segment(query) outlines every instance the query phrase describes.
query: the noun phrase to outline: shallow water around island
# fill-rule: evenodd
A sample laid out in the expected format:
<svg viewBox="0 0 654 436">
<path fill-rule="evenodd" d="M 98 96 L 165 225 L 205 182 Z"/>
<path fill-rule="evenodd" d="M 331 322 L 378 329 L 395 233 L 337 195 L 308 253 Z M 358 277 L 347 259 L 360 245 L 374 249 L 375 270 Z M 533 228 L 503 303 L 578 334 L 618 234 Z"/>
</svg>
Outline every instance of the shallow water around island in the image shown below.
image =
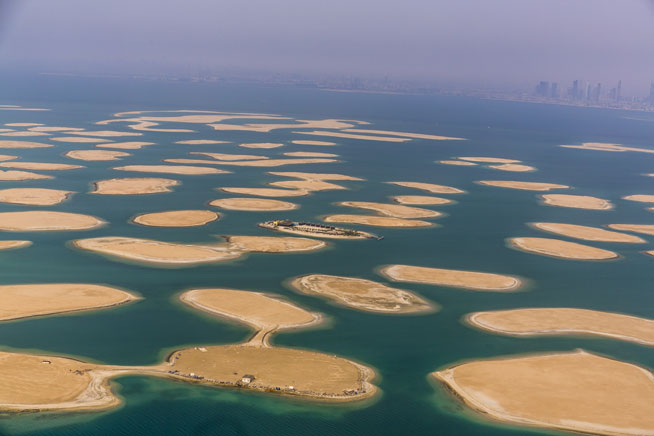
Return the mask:
<svg viewBox="0 0 654 436">
<path fill-rule="evenodd" d="M 125 403 L 117 409 L 98 413 L 0 415 L 0 434 L 51 435 L 400 435 L 463 435 L 552 434 L 544 431 L 492 424 L 472 414 L 439 385 L 426 379 L 429 372 L 468 359 L 579 348 L 652 368 L 652 348 L 605 339 L 574 337 L 515 338 L 490 334 L 462 325 L 461 318 L 469 312 L 520 307 L 567 306 L 619 312 L 652 318 L 652 258 L 640 252 L 652 249 L 653 237 L 644 235 L 647 244 L 588 243 L 620 253 L 619 260 L 596 262 L 571 261 L 525 253 L 506 247 L 506 237 L 549 235 L 527 226 L 528 222 L 559 222 L 596 226 L 614 223 L 651 224 L 654 219 L 646 204 L 620 200 L 625 194 L 654 194 L 654 180 L 641 174 L 654 171 L 654 155 L 627 152 L 619 153 L 560 148 L 559 144 L 605 142 L 644 147 L 654 147 L 654 116 L 648 114 L 448 97 L 339 93 L 309 89 L 68 79 L 47 77 L 0 85 L 1 103 L 50 108 L 45 112 L 0 111 L 0 123 L 39 122 L 54 126 L 128 130 L 123 125 L 95 126 L 93 122 L 111 118 L 116 111 L 188 109 L 272 113 L 303 119 L 356 119 L 373 123 L 366 128 L 464 137 L 468 141 L 416 141 L 394 143 L 335 138 L 336 147 L 292 145 L 291 139 L 319 139 L 282 130 L 269 132 L 216 132 L 204 125 L 168 124 L 164 127 L 195 129 L 197 133 L 146 133 L 114 140 L 156 142 L 117 162 L 80 162 L 62 156 L 69 149 L 92 149 L 94 144 L 60 143 L 49 149 L 16 150 L 24 161 L 78 163 L 88 168 L 57 172 L 51 181 L 1 182 L 0 187 L 48 187 L 79 192 L 66 202 L 46 208 L 1 204 L 0 212 L 39 209 L 93 214 L 111 223 L 99 229 L 79 232 L 4 233 L 1 239 L 27 239 L 35 242 L 30 248 L 0 252 L 1 284 L 61 282 L 105 283 L 138 292 L 145 300 L 115 309 L 0 323 L 0 348 L 8 350 L 34 350 L 112 364 L 139 365 L 160 362 L 172 350 L 192 344 L 229 344 L 249 338 L 249 328 L 220 320 L 178 304 L 177 297 L 183 290 L 202 287 L 224 287 L 279 293 L 306 308 L 326 314 L 329 320 L 323 327 L 277 334 L 275 344 L 336 354 L 368 364 L 378 370 L 379 397 L 359 404 L 328 404 L 136 376 L 117 378 L 112 384 Z M 330 248 L 318 252 L 294 254 L 251 254 L 231 262 L 187 268 L 155 268 L 113 260 L 74 249 L 67 241 L 86 237 L 125 236 L 187 242 L 210 242 L 225 234 L 272 235 L 255 224 L 273 218 L 316 221 L 323 215 L 353 212 L 334 203 L 342 201 L 388 201 L 392 195 L 423 195 L 421 191 L 390 185 L 385 181 L 415 181 L 449 185 L 468 191 L 461 195 L 441 195 L 457 202 L 429 208 L 446 213 L 431 228 L 399 229 L 356 227 L 386 236 L 382 241 L 329 240 Z M 443 306 L 439 312 L 424 315 L 396 316 L 360 312 L 292 291 L 283 284 L 290 278 L 311 273 L 353 276 L 385 282 L 375 268 L 395 263 L 510 274 L 525 278 L 526 286 L 516 293 L 477 292 L 417 284 L 397 284 Z M 318 192 L 285 200 L 300 204 L 297 210 L 267 213 L 228 211 L 206 206 L 209 201 L 232 196 L 216 190 L 219 186 L 258 187 L 281 178 L 267 175 L 266 171 L 334 172 L 365 178 L 365 182 L 338 182 L 351 190 Z M 234 173 L 202 176 L 158 175 L 112 171 L 113 166 L 158 163 L 165 158 L 188 158 L 190 150 L 277 156 L 283 152 L 316 151 L 340 154 L 342 162 L 272 168 L 224 167 Z M 550 181 L 575 187 L 565 193 L 597 196 L 612 201 L 616 208 L 606 212 L 542 206 L 537 193 L 477 185 L 476 180 Z M 140 176 L 167 177 L 182 181 L 171 193 L 140 196 L 104 196 L 88 194 L 93 180 Z M 128 222 L 135 215 L 166 210 L 207 208 L 222 213 L 221 219 L 197 228 L 149 228 Z M 462 167 L 433 163 L 459 156 L 494 156 L 521 160 L 539 171 L 524 174 L 497 171 L 480 166 Z M 281 142 L 284 148 L 249 151 L 236 145 L 247 142 Z M 234 141 L 230 144 L 192 145 L 173 144 L 183 139 L 216 139 Z M 14 138 L 48 143 L 48 137 Z"/>
</svg>

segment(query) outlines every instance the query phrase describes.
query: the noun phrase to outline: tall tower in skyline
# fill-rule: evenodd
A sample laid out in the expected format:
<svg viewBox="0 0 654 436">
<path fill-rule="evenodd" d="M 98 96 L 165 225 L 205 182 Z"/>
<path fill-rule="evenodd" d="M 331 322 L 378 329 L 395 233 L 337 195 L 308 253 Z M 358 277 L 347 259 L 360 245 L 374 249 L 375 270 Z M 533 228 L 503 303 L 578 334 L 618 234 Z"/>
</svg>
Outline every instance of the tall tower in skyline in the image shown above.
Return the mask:
<svg viewBox="0 0 654 436">
<path fill-rule="evenodd" d="M 654 81 L 652 81 L 650 85 L 650 91 L 648 101 L 652 104 L 654 104 Z"/>
<path fill-rule="evenodd" d="M 619 80 L 618 84 L 615 98 L 617 102 L 621 101 L 622 95 L 622 80 Z"/>
</svg>

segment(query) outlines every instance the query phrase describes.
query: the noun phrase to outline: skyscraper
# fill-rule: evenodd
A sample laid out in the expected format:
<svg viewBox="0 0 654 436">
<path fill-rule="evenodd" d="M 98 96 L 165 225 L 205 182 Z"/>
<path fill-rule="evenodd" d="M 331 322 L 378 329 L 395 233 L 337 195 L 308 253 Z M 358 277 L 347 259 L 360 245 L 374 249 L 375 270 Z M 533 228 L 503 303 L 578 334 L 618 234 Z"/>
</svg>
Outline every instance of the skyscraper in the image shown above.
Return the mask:
<svg viewBox="0 0 654 436">
<path fill-rule="evenodd" d="M 620 101 L 622 98 L 622 80 L 619 80 L 617 88 L 616 96 L 615 97 L 616 101 Z"/>
<path fill-rule="evenodd" d="M 543 97 L 549 97 L 550 89 L 549 82 L 545 81 L 541 81 L 536 87 L 536 95 Z"/>
<path fill-rule="evenodd" d="M 556 82 L 552 82 L 551 87 L 551 91 L 550 96 L 555 99 L 559 97 L 559 92 L 558 83 Z"/>
<path fill-rule="evenodd" d="M 654 104 L 654 81 L 652 81 L 650 85 L 650 90 L 648 102 L 649 100 L 650 104 Z"/>
</svg>

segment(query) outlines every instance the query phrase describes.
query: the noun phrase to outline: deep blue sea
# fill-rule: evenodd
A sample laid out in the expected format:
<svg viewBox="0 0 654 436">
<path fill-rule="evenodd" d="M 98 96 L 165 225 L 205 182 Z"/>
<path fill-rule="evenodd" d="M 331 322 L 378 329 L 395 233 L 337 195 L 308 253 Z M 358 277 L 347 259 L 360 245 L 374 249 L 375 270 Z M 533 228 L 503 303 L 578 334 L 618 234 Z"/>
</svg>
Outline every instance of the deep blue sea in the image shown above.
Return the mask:
<svg viewBox="0 0 654 436">
<path fill-rule="evenodd" d="M 414 141 L 395 143 L 335 138 L 336 147 L 311 147 L 290 144 L 293 139 L 322 139 L 279 130 L 270 132 L 217 132 L 207 126 L 170 123 L 163 127 L 196 129 L 195 133 L 146 132 L 142 137 L 119 139 L 156 142 L 119 162 L 83 162 L 84 170 L 54 172 L 51 180 L 0 183 L 0 187 L 48 187 L 78 192 L 67 203 L 41 209 L 88 213 L 105 219 L 109 225 L 89 232 L 5 233 L 0 239 L 29 239 L 35 244 L 28 248 L 0 252 L 0 283 L 90 282 L 127 288 L 145 297 L 142 301 L 115 309 L 0 323 L 0 349 L 65 355 L 108 364 L 142 365 L 159 362 L 172 350 L 192 344 L 224 344 L 242 341 L 250 335 L 249 329 L 198 313 L 176 303 L 179 292 L 195 287 L 222 287 L 278 293 L 308 309 L 324 313 L 331 321 L 322 328 L 279 333 L 273 343 L 341 355 L 375 367 L 381 394 L 373 400 L 354 404 L 328 404 L 136 376 L 116 378 L 111 385 L 124 401 L 121 407 L 100 413 L 0 414 L 0 435 L 249 435 L 513 435 L 555 433 L 494 423 L 476 416 L 427 376 L 431 372 L 465 360 L 535 352 L 584 350 L 654 368 L 652 348 L 613 340 L 586 337 L 520 338 L 495 335 L 468 327 L 460 319 L 469 312 L 520 307 L 580 307 L 654 318 L 654 259 L 641 252 L 654 249 L 651 236 L 646 244 L 591 243 L 620 253 L 618 260 L 599 262 L 562 260 L 513 250 L 506 245 L 506 237 L 548 235 L 528 227 L 528 222 L 545 221 L 601 226 L 612 223 L 654 224 L 654 214 L 643 204 L 620 199 L 629 194 L 654 194 L 654 179 L 642 175 L 654 171 L 654 154 L 604 152 L 562 148 L 558 145 L 600 141 L 654 149 L 654 114 L 452 97 L 332 92 L 305 88 L 46 76 L 0 77 L 0 103 L 51 109 L 47 111 L 0 111 L 0 124 L 19 122 L 98 129 L 127 130 L 121 125 L 97 126 L 93 123 L 130 110 L 202 110 L 269 113 L 305 120 L 332 118 L 370 121 L 367 128 L 462 137 L 468 141 Z M 236 261 L 181 269 L 152 267 L 120 262 L 71 248 L 69 240 L 100 236 L 130 236 L 181 242 L 208 242 L 223 234 L 270 235 L 255 225 L 271 214 L 224 211 L 220 220 L 196 228 L 148 228 L 129 223 L 132 216 L 153 211 L 207 208 L 208 201 L 232 196 L 215 189 L 224 186 L 262 187 L 280 178 L 268 175 L 265 168 L 232 167 L 233 173 L 204 176 L 166 176 L 183 182 L 172 193 L 140 196 L 89 196 L 93 180 L 142 175 L 111 170 L 116 165 L 157 163 L 166 158 L 188 158 L 190 150 L 275 155 L 292 151 L 321 151 L 340 154 L 340 163 L 279 167 L 278 171 L 336 172 L 365 178 L 366 182 L 344 182 L 348 191 L 328 191 L 290 199 L 301 208 L 273 216 L 312 221 L 330 213 L 358 213 L 334 203 L 350 200 L 387 202 L 392 195 L 422 195 L 420 191 L 382 183 L 397 180 L 445 184 L 465 190 L 467 194 L 448 196 L 457 202 L 433 208 L 445 213 L 434 227 L 419 229 L 358 228 L 385 235 L 384 241 L 330 241 L 330 249 L 304 254 L 252 254 Z M 375 268 L 395 263 L 511 274 L 525 278 L 527 285 L 517 293 L 474 292 L 436 286 L 404 284 L 400 285 L 442 305 L 440 312 L 413 316 L 392 316 L 360 312 L 288 290 L 283 282 L 300 274 L 319 273 L 359 277 L 385 282 Z M 567 193 L 597 196 L 611 200 L 616 207 L 608 212 L 543 206 L 535 192 L 481 186 L 474 182 L 483 179 L 541 181 L 574 186 Z M 493 156 L 518 159 L 539 169 L 530 173 L 507 173 L 486 168 L 439 165 L 435 161 L 458 156 Z M 55 148 L 15 150 L 26 161 L 80 163 L 62 156 L 70 149 L 92 149 L 94 144 L 58 143 Z M 268 150 L 248 150 L 237 146 L 243 142 L 282 142 L 286 146 Z M 228 144 L 188 146 L 173 143 L 185 139 L 215 139 L 233 141 Z M 31 210 L 35 207 L 0 204 L 0 211 Z M 47 142 L 49 137 L 2 138 Z"/>
</svg>

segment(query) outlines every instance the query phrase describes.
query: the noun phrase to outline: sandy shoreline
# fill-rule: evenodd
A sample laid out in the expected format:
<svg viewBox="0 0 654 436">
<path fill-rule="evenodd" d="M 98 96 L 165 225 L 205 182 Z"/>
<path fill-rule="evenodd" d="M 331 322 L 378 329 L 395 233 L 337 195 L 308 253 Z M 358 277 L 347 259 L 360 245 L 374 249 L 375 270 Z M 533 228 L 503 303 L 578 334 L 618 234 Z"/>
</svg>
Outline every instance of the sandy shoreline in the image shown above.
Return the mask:
<svg viewBox="0 0 654 436">
<path fill-rule="evenodd" d="M 445 269 L 404 265 L 389 265 L 379 269 L 379 274 L 393 281 L 425 284 L 452 287 L 463 289 L 481 291 L 511 292 L 516 290 L 522 286 L 522 281 L 516 277 L 505 275 L 490 273 L 460 270 Z"/>
</svg>

